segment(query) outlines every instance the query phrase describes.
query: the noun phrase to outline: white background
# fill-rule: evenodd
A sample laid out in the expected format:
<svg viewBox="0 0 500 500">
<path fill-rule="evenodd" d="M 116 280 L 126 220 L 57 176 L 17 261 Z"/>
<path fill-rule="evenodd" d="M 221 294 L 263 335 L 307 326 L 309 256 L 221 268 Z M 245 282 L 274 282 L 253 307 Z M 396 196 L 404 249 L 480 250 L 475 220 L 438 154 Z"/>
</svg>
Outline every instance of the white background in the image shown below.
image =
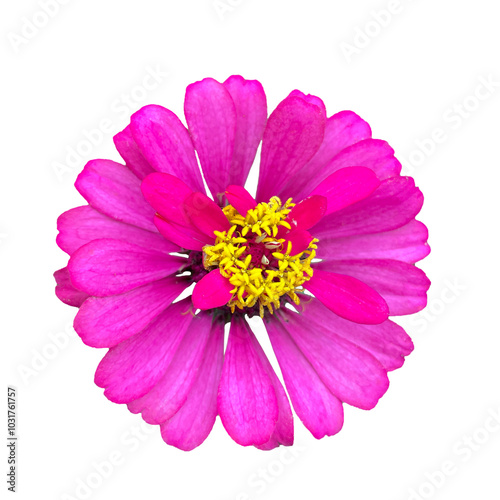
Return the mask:
<svg viewBox="0 0 500 500">
<path fill-rule="evenodd" d="M 36 0 L 3 2 L 1 19 L 2 53 L 1 108 L 2 145 L 0 234 L 2 351 L 5 383 L 18 387 L 18 499 L 133 498 L 230 500 L 285 498 L 400 500 L 427 498 L 458 500 L 500 498 L 500 423 L 494 424 L 491 415 L 500 413 L 498 217 L 500 84 L 498 6 L 493 0 L 403 0 L 319 1 L 221 0 L 217 11 L 212 0 L 171 1 L 69 0 L 48 18 Z M 374 137 L 387 139 L 424 193 L 426 202 L 419 218 L 429 226 L 432 253 L 421 265 L 432 281 L 427 311 L 401 321 L 415 341 L 415 350 L 402 369 L 390 374 L 391 387 L 374 411 L 367 412 L 347 407 L 344 429 L 334 437 L 316 441 L 296 419 L 296 447 L 265 452 L 236 446 L 217 422 L 207 442 L 188 454 L 163 444 L 158 429 L 140 425 L 141 419 L 107 400 L 93 382 L 93 372 L 104 352 L 84 346 L 69 327 L 76 311 L 54 298 L 52 272 L 64 266 L 67 258 L 55 245 L 56 219 L 61 212 L 83 203 L 72 184 L 86 161 L 95 157 L 118 159 L 111 137 L 125 126 L 129 115 L 144 104 L 157 102 L 181 114 L 185 86 L 208 75 L 222 81 L 232 73 L 263 82 L 270 110 L 294 88 L 322 97 L 330 114 L 351 108 L 371 124 Z M 103 125 L 106 133 L 93 135 L 96 145 L 62 177 L 55 174 L 54 165 L 66 163 L 67 149 L 81 147 L 86 133 Z M 140 88 L 149 68 L 160 71 L 155 89 Z M 96 473 L 94 465 L 115 458 L 113 469 Z M 418 141 L 426 147 L 426 154 L 416 152 Z M 488 92 L 481 79 L 494 82 Z M 441 139 L 439 144 L 430 143 L 433 134 Z M 90 481 L 91 490 L 76 487 Z M 390 7 L 394 13 L 376 15 Z"/>
</svg>

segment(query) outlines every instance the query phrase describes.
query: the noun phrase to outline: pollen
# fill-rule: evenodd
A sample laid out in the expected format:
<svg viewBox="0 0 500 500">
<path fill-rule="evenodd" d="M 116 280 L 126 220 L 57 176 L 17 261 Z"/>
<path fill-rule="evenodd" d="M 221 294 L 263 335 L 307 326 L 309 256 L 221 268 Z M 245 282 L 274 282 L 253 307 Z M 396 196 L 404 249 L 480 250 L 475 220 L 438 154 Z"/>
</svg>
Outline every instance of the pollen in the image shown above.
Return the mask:
<svg viewBox="0 0 500 500">
<path fill-rule="evenodd" d="M 278 197 L 272 197 L 268 203 L 260 203 L 243 217 L 230 204 L 222 210 L 232 226 L 225 232 L 215 231 L 216 240 L 214 246 L 206 245 L 203 249 L 203 266 L 208 270 L 219 268 L 221 273 L 234 287 L 231 291 L 232 297 L 227 304 L 233 314 L 236 309 L 243 310 L 257 306 L 262 318 L 266 309 L 272 314 L 280 306 L 282 297 L 286 295 L 297 304 L 301 303 L 298 295 L 304 291 L 302 285 L 312 277 L 313 273 L 311 263 L 315 256 L 318 239 L 312 239 L 307 249 L 295 255 L 293 253 L 292 242 L 286 239 L 286 231 L 292 229 L 286 219 L 294 205 L 291 198 L 283 204 Z"/>
</svg>

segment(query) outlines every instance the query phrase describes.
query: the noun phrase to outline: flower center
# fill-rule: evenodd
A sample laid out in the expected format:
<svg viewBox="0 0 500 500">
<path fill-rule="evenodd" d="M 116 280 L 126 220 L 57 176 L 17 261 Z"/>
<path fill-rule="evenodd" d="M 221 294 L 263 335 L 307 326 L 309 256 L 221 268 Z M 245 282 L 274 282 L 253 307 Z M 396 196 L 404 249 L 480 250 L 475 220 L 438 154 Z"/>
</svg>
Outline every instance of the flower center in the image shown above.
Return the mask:
<svg viewBox="0 0 500 500">
<path fill-rule="evenodd" d="M 317 238 L 312 240 L 306 249 L 294 255 L 292 242 L 288 240 L 286 232 L 291 229 L 290 224 L 285 220 L 294 205 L 291 198 L 283 205 L 278 197 L 272 197 L 268 203 L 260 203 L 253 209 L 248 210 L 245 216 L 238 213 L 233 206 L 229 205 L 222 209 L 232 226 L 228 231 L 221 232 L 215 231 L 216 239 L 215 245 L 203 247 L 203 265 L 208 271 L 218 267 L 222 275 L 227 278 L 234 287 L 233 296 L 227 304 L 233 313 L 236 308 L 241 309 L 254 307 L 258 303 L 260 316 L 263 317 L 265 307 L 273 314 L 273 304 L 276 309 L 280 307 L 280 297 L 287 295 L 297 304 L 301 303 L 297 294 L 303 292 L 302 284 L 313 276 L 311 262 L 315 255 Z"/>
</svg>

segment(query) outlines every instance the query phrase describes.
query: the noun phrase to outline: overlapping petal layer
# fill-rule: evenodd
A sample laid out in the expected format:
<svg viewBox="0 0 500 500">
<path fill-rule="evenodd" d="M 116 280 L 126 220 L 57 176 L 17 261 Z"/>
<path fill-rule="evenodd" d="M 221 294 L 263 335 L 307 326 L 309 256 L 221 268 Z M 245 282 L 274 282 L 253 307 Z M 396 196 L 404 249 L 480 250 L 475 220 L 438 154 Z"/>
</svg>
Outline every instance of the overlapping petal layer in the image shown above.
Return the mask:
<svg viewBox="0 0 500 500">
<path fill-rule="evenodd" d="M 288 396 L 298 416 L 316 439 L 336 434 L 343 426 L 343 403 L 366 409 L 373 408 L 388 388 L 387 372 L 399 368 L 414 347 L 409 336 L 387 316 L 415 313 L 425 307 L 429 280 L 414 264 L 429 254 L 427 227 L 415 220 L 424 200 L 412 178 L 400 176 L 401 166 L 387 142 L 372 138 L 370 126 L 352 111 L 343 111 L 328 118 L 322 99 L 293 90 L 267 118 L 267 99 L 260 83 L 234 75 L 222 83 L 209 78 L 188 86 L 184 107 L 188 130 L 174 113 L 158 105 L 147 105 L 132 116 L 130 124 L 113 138 L 125 165 L 109 160 L 91 160 L 74 183 L 89 205 L 69 210 L 59 217 L 57 243 L 70 257 L 67 267 L 55 272 L 59 300 L 80 308 L 73 326 L 87 346 L 110 348 L 97 368 L 95 380 L 111 401 L 125 404 L 147 422 L 159 425 L 164 441 L 183 450 L 192 450 L 208 437 L 218 414 L 229 435 L 239 444 L 266 450 L 293 444 L 293 421 Z M 294 204 L 276 235 L 283 242 L 276 259 L 311 258 L 311 276 L 300 284 L 315 297 L 301 293 L 280 296 L 273 313 L 261 313 L 282 374 L 287 394 L 244 316 L 259 314 L 254 306 L 233 311 L 227 306 L 236 289 L 219 269 L 204 262 L 206 247 L 234 238 L 227 234 L 232 224 L 223 208 L 228 202 L 243 218 L 260 204 L 276 196 L 284 203 L 291 196 Z M 275 273 L 285 272 L 273 255 L 276 243 L 264 234 L 249 240 L 247 263 L 276 266 Z M 259 181 L 255 197 L 243 187 L 262 140 Z M 174 302 L 188 286 L 195 284 L 191 296 Z M 231 321 L 226 351 L 224 352 L 224 323 Z M 212 198 L 205 193 L 202 171 Z M 265 255 L 257 246 L 268 244 Z"/>
<path fill-rule="evenodd" d="M 240 317 L 235 317 L 232 321 L 219 390 L 218 401 L 218 410 L 223 424 L 230 436 L 239 444 L 244 446 L 253 445 L 265 447 L 270 441 L 288 443 L 292 439 L 291 422 L 291 416 L 286 396 L 282 393 L 280 384 L 269 365 L 266 357 L 245 320 Z"/>
</svg>

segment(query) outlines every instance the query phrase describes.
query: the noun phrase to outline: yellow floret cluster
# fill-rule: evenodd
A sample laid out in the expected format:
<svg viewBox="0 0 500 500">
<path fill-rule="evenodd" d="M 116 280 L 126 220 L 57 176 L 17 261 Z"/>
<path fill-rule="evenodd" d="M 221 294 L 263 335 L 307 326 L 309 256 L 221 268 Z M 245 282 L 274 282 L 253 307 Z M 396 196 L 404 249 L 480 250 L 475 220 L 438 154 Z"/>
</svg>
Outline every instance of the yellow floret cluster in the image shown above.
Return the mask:
<svg viewBox="0 0 500 500">
<path fill-rule="evenodd" d="M 260 316 L 263 318 L 265 307 L 273 314 L 273 304 L 276 309 L 280 307 L 280 297 L 286 294 L 298 305 L 300 300 L 297 294 L 303 291 L 302 284 L 310 279 L 313 274 L 311 263 L 314 258 L 317 240 L 313 239 L 306 250 L 296 255 L 291 256 L 292 244 L 284 238 L 277 238 L 280 225 L 290 230 L 290 224 L 285 220 L 293 207 L 292 198 L 283 204 L 278 197 L 274 197 L 267 203 L 259 203 L 255 208 L 248 211 L 244 218 L 229 204 L 223 210 L 231 225 L 228 231 L 221 232 L 215 231 L 216 241 L 214 246 L 207 245 L 203 249 L 203 264 L 208 271 L 218 267 L 222 275 L 227 278 L 234 287 L 232 297 L 227 304 L 233 313 L 237 309 L 251 308 L 258 303 Z M 255 262 L 255 251 L 263 256 L 259 262 Z"/>
</svg>

